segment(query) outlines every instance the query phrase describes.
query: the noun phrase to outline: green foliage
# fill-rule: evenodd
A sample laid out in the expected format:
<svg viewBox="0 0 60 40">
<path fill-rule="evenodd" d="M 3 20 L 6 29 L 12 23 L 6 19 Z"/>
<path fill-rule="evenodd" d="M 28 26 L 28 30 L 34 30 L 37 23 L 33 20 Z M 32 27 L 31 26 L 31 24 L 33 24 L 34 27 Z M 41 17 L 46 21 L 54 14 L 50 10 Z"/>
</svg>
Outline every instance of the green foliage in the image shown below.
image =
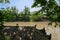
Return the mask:
<svg viewBox="0 0 60 40">
<path fill-rule="evenodd" d="M 30 12 L 29 8 L 25 6 L 25 9 L 23 10 L 24 18 L 25 21 L 29 21 L 29 18 Z"/>
<path fill-rule="evenodd" d="M 44 13 L 45 12 L 47 17 L 48 17 L 51 22 L 60 22 L 60 7 L 57 3 L 56 0 L 34 0 L 34 2 L 32 6 L 33 7 L 41 7 L 41 10 L 40 8 L 39 12 L 43 12 Z"/>
<path fill-rule="evenodd" d="M 25 7 L 25 8 L 22 12 L 18 13 L 18 11 L 16 7 L 15 6 L 10 8 L 8 7 L 2 11 L 5 12 L 2 14 L 6 15 L 4 17 L 5 19 L 3 20 L 8 21 L 29 21 L 30 11 L 28 7 Z"/>
<path fill-rule="evenodd" d="M 42 15 L 43 14 L 39 13 L 38 14 L 35 12 L 33 12 L 30 17 L 31 21 L 41 21 Z"/>
<path fill-rule="evenodd" d="M 0 10 L 0 40 L 4 40 L 5 38 L 5 37 L 2 32 L 4 27 L 3 26 L 4 15 L 2 10 Z"/>
<path fill-rule="evenodd" d="M 0 0 L 0 3 L 10 3 L 10 1 L 8 0 Z"/>
<path fill-rule="evenodd" d="M 0 10 L 0 40 L 6 40 L 6 39 L 2 31 L 3 31 L 4 25 L 3 27 L 4 16 L 5 16 L 3 10 Z M 9 0 L 0 0 L 1 5 L 2 3 L 6 4 L 4 3 L 9 3 Z"/>
<path fill-rule="evenodd" d="M 17 7 L 10 7 L 12 8 L 6 7 L 8 8 L 4 9 L 5 11 L 4 15 L 5 13 L 5 21 L 12 21 L 16 20 L 18 12 L 19 11 L 15 8 Z"/>
<path fill-rule="evenodd" d="M 18 13 L 18 11 L 16 7 L 15 6 L 13 7 L 9 8 L 11 7 L 7 7 L 7 8 L 2 10 L 4 15 L 4 21 L 32 21 L 30 20 L 35 21 L 41 21 L 42 13 L 38 13 L 38 14 L 35 12 L 30 13 L 30 12 L 29 8 L 25 6 L 25 9 L 21 12 Z"/>
</svg>

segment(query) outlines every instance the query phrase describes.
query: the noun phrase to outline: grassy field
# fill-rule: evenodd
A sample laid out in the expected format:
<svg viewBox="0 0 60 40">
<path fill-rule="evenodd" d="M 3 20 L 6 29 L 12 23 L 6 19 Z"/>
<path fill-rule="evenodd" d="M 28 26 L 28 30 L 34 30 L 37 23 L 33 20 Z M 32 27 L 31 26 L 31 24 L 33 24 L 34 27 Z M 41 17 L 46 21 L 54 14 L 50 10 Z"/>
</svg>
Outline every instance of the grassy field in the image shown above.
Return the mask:
<svg viewBox="0 0 60 40">
<path fill-rule="evenodd" d="M 58 27 L 54 28 L 54 24 L 55 26 L 54 22 L 52 26 L 48 26 L 48 24 L 49 22 L 4 22 L 4 25 L 9 26 L 16 26 L 17 23 L 18 23 L 19 26 L 32 26 L 37 25 L 37 27 L 35 28 L 39 29 L 43 29 L 41 28 L 45 27 L 45 29 L 48 35 L 49 35 L 51 32 L 52 36 L 51 40 L 60 40 L 60 28 Z"/>
</svg>

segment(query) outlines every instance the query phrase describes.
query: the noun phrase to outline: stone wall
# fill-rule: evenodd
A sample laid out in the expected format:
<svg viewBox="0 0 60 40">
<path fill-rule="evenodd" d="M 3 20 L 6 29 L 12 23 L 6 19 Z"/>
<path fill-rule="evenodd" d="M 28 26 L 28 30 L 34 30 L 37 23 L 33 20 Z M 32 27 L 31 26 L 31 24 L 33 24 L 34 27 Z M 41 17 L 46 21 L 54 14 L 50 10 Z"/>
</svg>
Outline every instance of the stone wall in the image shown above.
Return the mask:
<svg viewBox="0 0 60 40">
<path fill-rule="evenodd" d="M 51 40 L 51 34 L 49 35 L 46 34 L 45 28 L 39 30 L 36 28 L 36 24 L 35 26 L 18 26 L 18 23 L 17 26 L 4 26 L 5 28 L 3 30 L 4 35 L 9 35 L 9 39 L 7 40 Z"/>
</svg>

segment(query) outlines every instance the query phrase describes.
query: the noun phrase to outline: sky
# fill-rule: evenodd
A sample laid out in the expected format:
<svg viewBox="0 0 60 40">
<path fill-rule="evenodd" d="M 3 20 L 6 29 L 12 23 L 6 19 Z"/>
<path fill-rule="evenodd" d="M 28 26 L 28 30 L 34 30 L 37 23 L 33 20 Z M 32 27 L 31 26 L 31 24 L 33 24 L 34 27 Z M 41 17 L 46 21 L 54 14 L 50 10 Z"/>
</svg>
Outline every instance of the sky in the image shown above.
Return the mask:
<svg viewBox="0 0 60 40">
<path fill-rule="evenodd" d="M 2 6 L 0 3 L 0 7 L 3 7 L 3 8 L 6 7 L 10 6 L 8 7 L 16 6 L 16 7 L 19 11 L 19 12 L 23 11 L 23 10 L 25 6 L 29 7 L 31 12 L 36 11 L 37 11 L 41 8 L 31 8 L 32 4 L 33 4 L 34 0 L 10 0 L 10 4 L 4 4 L 4 6 Z M 56 0 L 57 2 L 58 4 L 59 2 L 57 0 Z"/>
<path fill-rule="evenodd" d="M 40 10 L 38 9 L 40 8 L 31 8 L 32 4 L 33 4 L 34 0 L 10 0 L 10 4 L 7 5 L 6 3 L 5 7 L 11 6 L 9 7 L 15 6 L 16 6 L 16 7 L 20 12 L 23 11 L 23 10 L 25 6 L 29 7 L 31 12 L 36 11 Z"/>
</svg>

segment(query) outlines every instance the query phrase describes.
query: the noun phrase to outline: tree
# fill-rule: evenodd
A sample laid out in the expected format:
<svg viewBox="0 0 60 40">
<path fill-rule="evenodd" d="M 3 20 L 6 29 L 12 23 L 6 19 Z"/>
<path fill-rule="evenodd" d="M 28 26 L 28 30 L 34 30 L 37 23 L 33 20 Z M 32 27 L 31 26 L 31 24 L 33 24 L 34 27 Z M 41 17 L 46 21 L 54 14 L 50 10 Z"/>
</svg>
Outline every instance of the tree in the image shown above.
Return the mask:
<svg viewBox="0 0 60 40">
<path fill-rule="evenodd" d="M 45 12 L 47 17 L 48 17 L 51 22 L 55 22 L 56 23 L 55 27 L 57 24 L 57 22 L 60 22 L 60 13 L 59 9 L 60 11 L 60 7 L 57 3 L 56 0 L 34 0 L 34 2 L 32 6 L 32 8 L 35 7 L 41 7 L 41 9 L 37 12 L 43 12 L 44 13 Z"/>
<path fill-rule="evenodd" d="M 0 0 L 0 3 L 5 3 L 3 4 L 7 3 L 11 3 L 10 2 L 9 0 Z"/>
<path fill-rule="evenodd" d="M 26 7 L 25 5 L 25 9 L 23 11 L 25 15 L 30 15 L 30 11 L 29 7 Z"/>
<path fill-rule="evenodd" d="M 4 15 L 2 10 L 0 10 L 0 40 L 6 40 L 5 37 L 2 32 L 4 27 L 3 26 Z M 0 3 L 3 4 L 4 2 L 4 4 L 9 2 L 9 0 L 0 0 Z"/>
<path fill-rule="evenodd" d="M 35 13 L 38 11 L 35 11 L 31 13 L 30 20 L 33 21 L 43 21 L 41 20 L 42 16 L 42 13 Z"/>
<path fill-rule="evenodd" d="M 25 9 L 23 10 L 24 18 L 25 21 L 29 21 L 30 9 L 29 8 L 25 6 Z"/>
<path fill-rule="evenodd" d="M 5 21 L 10 21 L 12 17 L 11 12 L 11 11 L 10 7 L 6 7 L 8 8 L 4 9 L 5 11 L 4 15 L 5 13 Z"/>
<path fill-rule="evenodd" d="M 4 9 L 5 13 L 4 12 L 5 16 L 5 21 L 17 21 L 18 19 L 18 11 L 14 5 L 13 7 L 9 8 L 11 7 L 8 7 Z"/>
<path fill-rule="evenodd" d="M 14 20 L 16 20 L 17 22 L 18 18 L 18 9 L 14 6 L 15 7 L 11 7 L 11 12 L 13 16 Z"/>
</svg>

